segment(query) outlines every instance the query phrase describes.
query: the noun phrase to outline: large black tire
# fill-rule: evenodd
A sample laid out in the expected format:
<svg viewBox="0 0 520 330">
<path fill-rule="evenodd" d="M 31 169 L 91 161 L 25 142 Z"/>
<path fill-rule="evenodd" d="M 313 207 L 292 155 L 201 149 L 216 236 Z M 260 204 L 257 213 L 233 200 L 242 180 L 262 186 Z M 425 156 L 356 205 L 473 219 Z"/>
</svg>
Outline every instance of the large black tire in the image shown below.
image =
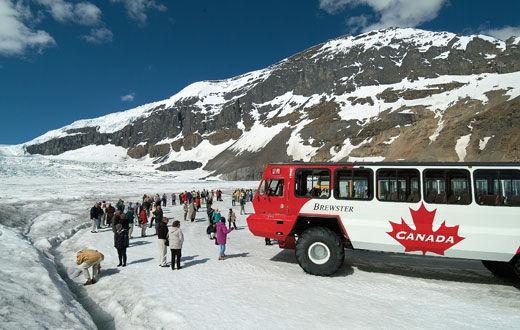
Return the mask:
<svg viewBox="0 0 520 330">
<path fill-rule="evenodd" d="M 497 277 L 511 279 L 515 277 L 515 272 L 512 263 L 507 262 L 493 261 L 483 260 L 482 263 L 493 275 Z"/>
<path fill-rule="evenodd" d="M 329 276 L 337 272 L 344 262 L 345 252 L 343 244 L 337 234 L 325 227 L 311 227 L 302 233 L 296 243 L 296 258 L 299 264 L 305 272 L 313 275 L 324 276 Z"/>
<path fill-rule="evenodd" d="M 518 255 L 512 260 L 512 264 L 513 270 L 516 276 L 516 280 L 520 281 L 520 255 Z"/>
</svg>

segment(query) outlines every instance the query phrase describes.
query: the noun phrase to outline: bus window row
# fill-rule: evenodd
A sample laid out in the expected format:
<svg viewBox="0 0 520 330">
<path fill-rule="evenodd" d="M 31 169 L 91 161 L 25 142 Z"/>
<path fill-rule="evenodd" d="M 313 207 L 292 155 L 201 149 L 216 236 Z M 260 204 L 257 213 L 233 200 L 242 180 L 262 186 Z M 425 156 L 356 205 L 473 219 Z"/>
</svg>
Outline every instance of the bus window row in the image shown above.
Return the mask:
<svg viewBox="0 0 520 330">
<path fill-rule="evenodd" d="M 473 186 L 471 182 L 471 175 L 469 171 L 464 169 L 424 169 L 423 174 L 423 197 L 425 202 L 433 204 L 444 204 L 467 205 L 472 203 L 472 188 L 475 195 L 475 202 L 480 205 L 495 206 L 520 206 L 520 171 L 507 169 L 502 170 L 486 169 L 475 170 L 473 174 Z M 371 200 L 375 197 L 380 201 L 391 202 L 415 203 L 421 201 L 420 171 L 416 169 L 390 168 L 380 169 L 375 172 L 375 187 L 374 183 L 374 172 L 367 168 L 358 168 L 354 169 L 339 169 L 334 171 L 334 198 L 342 200 Z M 331 195 L 331 172 L 327 169 L 300 169 L 296 171 L 295 190 L 296 197 L 320 199 L 328 199 Z M 279 186 L 280 182 L 274 180 L 275 185 L 267 183 L 268 189 L 273 189 L 273 194 L 280 196 L 284 193 Z"/>
</svg>

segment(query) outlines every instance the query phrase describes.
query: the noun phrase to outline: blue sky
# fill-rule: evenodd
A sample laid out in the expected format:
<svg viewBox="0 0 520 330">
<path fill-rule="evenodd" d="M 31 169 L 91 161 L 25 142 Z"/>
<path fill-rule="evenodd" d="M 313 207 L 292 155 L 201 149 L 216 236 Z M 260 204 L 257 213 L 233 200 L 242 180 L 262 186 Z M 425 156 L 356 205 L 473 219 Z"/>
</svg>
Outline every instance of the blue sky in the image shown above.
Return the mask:
<svg viewBox="0 0 520 330">
<path fill-rule="evenodd" d="M 311 46 L 344 34 L 355 34 L 377 28 L 392 26 L 412 26 L 433 30 L 445 30 L 458 33 L 473 33 L 482 32 L 502 38 L 511 34 L 520 35 L 520 1 L 418 0 L 265 0 L 258 1 L 208 0 L 173 1 L 158 0 L 0 0 L 0 112 L 4 123 L 0 132 L 0 144 L 12 144 L 24 142 L 55 128 L 59 128 L 75 120 L 94 117 L 169 97 L 188 84 L 200 80 L 225 78 L 264 67 Z"/>
</svg>

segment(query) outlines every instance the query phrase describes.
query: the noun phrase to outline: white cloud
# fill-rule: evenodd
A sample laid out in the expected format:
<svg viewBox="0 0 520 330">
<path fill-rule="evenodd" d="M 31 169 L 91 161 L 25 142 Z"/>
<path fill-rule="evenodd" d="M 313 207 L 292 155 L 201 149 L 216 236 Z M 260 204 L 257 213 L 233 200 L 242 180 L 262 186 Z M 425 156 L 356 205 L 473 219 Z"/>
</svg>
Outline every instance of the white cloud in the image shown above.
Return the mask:
<svg viewBox="0 0 520 330">
<path fill-rule="evenodd" d="M 36 0 L 37 3 L 45 7 L 56 21 L 63 23 L 67 22 L 71 22 L 83 25 L 91 26 L 99 24 L 101 19 L 101 10 L 95 5 L 89 2 L 84 2 L 74 3 L 63 0 Z"/>
<path fill-rule="evenodd" d="M 352 28 L 353 32 L 366 31 L 391 27 L 414 27 L 431 20 L 435 18 L 447 0 L 320 0 L 320 8 L 330 14 L 334 14 L 339 12 L 347 7 L 368 6 L 374 11 L 374 16 L 369 21 L 369 17 L 365 15 L 348 18 L 346 23 Z"/>
<path fill-rule="evenodd" d="M 112 31 L 107 28 L 104 27 L 100 28 L 92 28 L 88 34 L 81 37 L 86 41 L 90 43 L 97 44 L 101 44 L 111 42 L 113 39 L 113 35 Z"/>
<path fill-rule="evenodd" d="M 14 5 L 12 1 L 8 0 L 0 0 L 0 55 L 14 55 L 21 54 L 28 48 L 33 48 L 39 51 L 46 47 L 54 45 L 55 43 L 54 39 L 46 32 L 42 30 L 35 30 L 27 26 L 25 21 L 30 15 L 30 11 L 27 11 L 27 7 L 22 7 Z"/>
<path fill-rule="evenodd" d="M 513 27 L 511 26 L 507 26 L 500 28 L 488 29 L 481 31 L 482 34 L 489 35 L 505 41 L 509 38 L 513 36 L 520 36 L 520 26 Z"/>
<path fill-rule="evenodd" d="M 75 5 L 75 9 L 74 12 L 77 19 L 80 24 L 87 25 L 91 26 L 99 23 L 101 19 L 101 10 L 95 5 L 91 3 L 87 2 L 82 2 Z"/>
<path fill-rule="evenodd" d="M 121 3 L 125 6 L 127 13 L 129 17 L 137 21 L 141 24 L 145 24 L 147 20 L 147 11 L 151 10 L 166 11 L 167 7 L 162 4 L 158 3 L 154 0 L 111 0 L 111 2 L 116 3 Z"/>
<path fill-rule="evenodd" d="M 135 97 L 135 93 L 131 93 L 123 96 L 121 96 L 121 101 L 127 102 L 131 102 L 134 101 Z"/>
</svg>

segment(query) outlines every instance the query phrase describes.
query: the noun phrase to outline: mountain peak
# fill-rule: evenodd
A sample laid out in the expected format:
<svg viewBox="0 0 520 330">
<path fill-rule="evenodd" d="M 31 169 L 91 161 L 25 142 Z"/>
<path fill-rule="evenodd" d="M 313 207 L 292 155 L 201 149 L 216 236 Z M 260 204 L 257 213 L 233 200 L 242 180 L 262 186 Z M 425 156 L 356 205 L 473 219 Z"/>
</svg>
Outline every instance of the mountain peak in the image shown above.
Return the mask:
<svg viewBox="0 0 520 330">
<path fill-rule="evenodd" d="M 384 47 L 399 48 L 406 45 L 413 46 L 420 52 L 425 52 L 434 47 L 438 48 L 451 46 L 452 49 L 465 51 L 468 43 L 475 39 L 480 39 L 495 45 L 499 50 L 503 50 L 507 47 L 505 42 L 495 38 L 483 35 L 473 35 L 465 36 L 443 31 L 438 32 L 430 31 L 414 28 L 402 28 L 392 27 L 387 29 L 376 30 L 353 36 L 345 36 L 334 39 L 324 43 L 318 52 L 329 54 L 332 52 L 347 52 L 354 48 L 361 48 L 365 51 L 371 49 L 379 50 Z"/>
</svg>

